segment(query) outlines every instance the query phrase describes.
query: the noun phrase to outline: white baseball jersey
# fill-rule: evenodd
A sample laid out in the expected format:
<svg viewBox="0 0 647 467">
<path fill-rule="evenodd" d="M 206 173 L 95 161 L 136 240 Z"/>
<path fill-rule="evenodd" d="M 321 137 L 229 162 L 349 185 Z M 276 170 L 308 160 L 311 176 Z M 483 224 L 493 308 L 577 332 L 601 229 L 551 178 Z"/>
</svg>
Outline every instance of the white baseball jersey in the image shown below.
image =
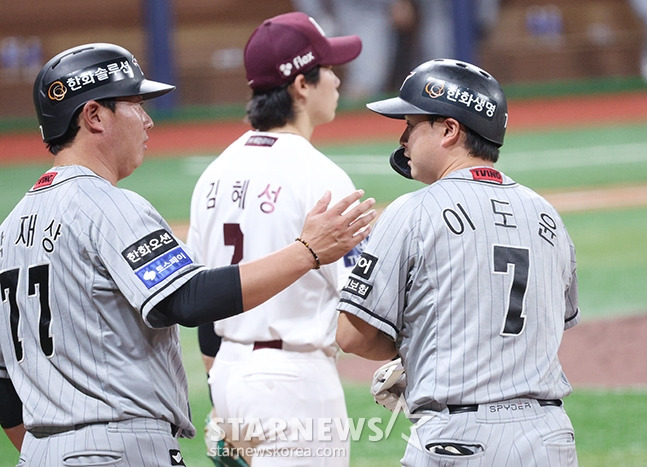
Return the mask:
<svg viewBox="0 0 647 467">
<path fill-rule="evenodd" d="M 406 401 L 411 412 L 423 406 L 455 404 L 478 404 L 522 397 L 557 399 L 569 394 L 571 389 L 558 360 L 558 351 L 563 331 L 578 322 L 576 263 L 573 244 L 558 213 L 544 198 L 492 168 L 478 167 L 457 171 L 429 186 L 398 198 L 381 214 L 362 255 L 343 290 L 339 309 L 356 315 L 394 339 L 407 373 Z"/>
<path fill-rule="evenodd" d="M 306 215 L 328 189 L 332 192 L 332 204 L 356 189 L 344 171 L 311 145 L 305 138 L 294 134 L 248 131 L 232 144 L 208 166 L 196 184 L 191 203 L 191 221 L 187 242 L 196 253 L 198 259 L 211 267 L 232 264 L 256 259 L 291 244 L 301 232 Z M 359 254 L 356 249 L 337 262 L 309 272 L 288 288 L 263 304 L 243 314 L 216 322 L 215 327 L 216 333 L 236 342 L 246 343 L 282 339 L 284 343 L 307 350 L 321 349 L 334 351 L 339 292 Z"/>
<path fill-rule="evenodd" d="M 148 202 L 135 193 L 115 187 L 86 168 L 78 166 L 53 167 L 45 173 L 0 226 L 0 353 L 8 374 L 24 404 L 24 421 L 27 429 L 71 427 L 87 424 L 142 418 L 157 419 L 176 425 L 183 436 L 193 436 L 196 432 L 190 421 L 186 376 L 182 365 L 178 326 L 162 327 L 162 321 L 152 308 L 200 271 L 187 247 L 173 236 L 168 225 Z"/>
</svg>

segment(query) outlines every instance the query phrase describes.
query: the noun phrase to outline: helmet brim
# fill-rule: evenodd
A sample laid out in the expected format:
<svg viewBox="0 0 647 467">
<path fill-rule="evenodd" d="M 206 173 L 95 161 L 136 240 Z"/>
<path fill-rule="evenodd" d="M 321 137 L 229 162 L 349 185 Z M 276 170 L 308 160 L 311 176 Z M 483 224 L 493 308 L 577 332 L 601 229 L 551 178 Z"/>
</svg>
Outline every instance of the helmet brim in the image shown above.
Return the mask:
<svg viewBox="0 0 647 467">
<path fill-rule="evenodd" d="M 145 79 L 141 83 L 139 90 L 139 94 L 145 100 L 150 99 L 161 96 L 168 93 L 172 91 L 176 88 L 175 86 L 151 80 Z"/>
<path fill-rule="evenodd" d="M 429 114 L 429 111 L 424 110 L 409 103 L 398 97 L 367 103 L 366 107 L 375 112 L 390 118 L 400 119 L 404 119 L 406 115 L 416 115 Z"/>
</svg>

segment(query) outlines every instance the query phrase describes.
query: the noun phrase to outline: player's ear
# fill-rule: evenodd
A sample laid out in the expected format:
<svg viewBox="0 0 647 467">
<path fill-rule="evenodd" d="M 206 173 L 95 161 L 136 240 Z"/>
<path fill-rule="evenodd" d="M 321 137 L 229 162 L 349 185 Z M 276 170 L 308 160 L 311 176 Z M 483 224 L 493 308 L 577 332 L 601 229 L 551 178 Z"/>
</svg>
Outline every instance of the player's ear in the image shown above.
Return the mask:
<svg viewBox="0 0 647 467">
<path fill-rule="evenodd" d="M 102 130 L 103 119 L 101 111 L 102 107 L 99 103 L 93 100 L 91 100 L 84 104 L 79 115 L 79 125 L 84 125 L 89 131 L 94 132 Z"/>
<path fill-rule="evenodd" d="M 444 138 L 443 143 L 445 145 L 451 145 L 458 144 L 460 140 L 461 132 L 461 124 L 456 120 L 452 118 L 446 118 L 443 120 L 436 123 L 443 125 L 443 134 Z"/>
<path fill-rule="evenodd" d="M 290 84 L 290 89 L 295 99 L 298 97 L 305 96 L 307 93 L 309 88 L 309 84 L 306 80 L 305 76 L 302 74 L 298 74 L 291 85 Z"/>
</svg>

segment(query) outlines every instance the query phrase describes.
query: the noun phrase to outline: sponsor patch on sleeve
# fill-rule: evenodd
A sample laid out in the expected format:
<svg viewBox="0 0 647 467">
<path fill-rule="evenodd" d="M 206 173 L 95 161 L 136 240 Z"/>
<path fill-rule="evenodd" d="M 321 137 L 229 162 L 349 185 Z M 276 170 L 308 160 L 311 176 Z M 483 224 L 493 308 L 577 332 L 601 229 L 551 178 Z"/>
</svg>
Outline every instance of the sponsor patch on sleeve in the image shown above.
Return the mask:
<svg viewBox="0 0 647 467">
<path fill-rule="evenodd" d="M 356 263 L 355 267 L 352 271 L 352 275 L 353 274 L 367 280 L 370 278 L 374 268 L 378 260 L 377 258 L 371 255 L 366 253 L 362 253 Z"/>
<path fill-rule="evenodd" d="M 361 298 L 366 299 L 371 291 L 373 286 L 353 277 L 349 277 L 346 284 L 342 290 L 343 291 L 348 292 Z"/>
<path fill-rule="evenodd" d="M 136 274 L 143 283 L 149 289 L 161 282 L 175 272 L 187 265 L 194 263 L 185 251 L 180 246 L 174 249 L 156 257 L 156 259 L 136 271 Z"/>
<path fill-rule="evenodd" d="M 58 173 L 56 172 L 47 172 L 41 176 L 33 187 L 34 190 L 48 186 L 52 185 L 53 182 L 55 178 Z"/>
<path fill-rule="evenodd" d="M 172 249 L 178 246 L 178 243 L 170 232 L 164 229 L 160 229 L 152 233 L 132 244 L 122 251 L 122 254 L 132 269 L 135 270 Z"/>
<path fill-rule="evenodd" d="M 347 253 L 343 256 L 344 262 L 344 267 L 349 268 L 354 267 L 357 263 L 368 241 L 368 238 L 364 239 L 364 240 L 354 247 Z"/>
</svg>

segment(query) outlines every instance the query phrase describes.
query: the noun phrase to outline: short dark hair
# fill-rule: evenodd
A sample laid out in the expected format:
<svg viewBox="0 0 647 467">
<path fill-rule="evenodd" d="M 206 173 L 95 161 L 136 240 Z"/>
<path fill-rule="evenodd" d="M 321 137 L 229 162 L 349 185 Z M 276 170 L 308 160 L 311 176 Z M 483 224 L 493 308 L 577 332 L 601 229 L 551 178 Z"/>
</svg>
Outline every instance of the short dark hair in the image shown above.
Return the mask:
<svg viewBox="0 0 647 467">
<path fill-rule="evenodd" d="M 253 128 L 262 131 L 266 131 L 270 129 L 283 126 L 295 119 L 293 99 L 287 88 L 295 81 L 288 83 L 264 92 L 254 91 L 251 100 L 247 103 L 246 110 L 247 118 Z M 307 83 L 312 84 L 317 84 L 320 79 L 320 66 L 317 66 L 303 74 Z"/>
<path fill-rule="evenodd" d="M 47 145 L 47 148 L 51 154 L 56 155 L 63 149 L 71 144 L 74 140 L 80 129 L 78 118 L 84 106 L 81 106 L 73 115 L 67 130 L 63 135 L 50 141 Z M 114 112 L 116 109 L 116 98 L 106 98 L 102 99 L 97 99 L 96 102 Z"/>
<path fill-rule="evenodd" d="M 464 126 L 466 134 L 466 140 L 465 145 L 470 155 L 495 163 L 497 162 L 500 154 L 498 145 L 484 138 L 472 130 Z"/>
<path fill-rule="evenodd" d="M 479 158 L 496 163 L 499 157 L 499 146 L 492 142 L 484 138 L 480 135 L 463 124 L 461 124 L 461 128 L 465 131 L 466 135 L 465 147 L 470 155 Z M 452 117 L 443 117 L 435 115 L 429 116 L 430 125 L 442 118 L 454 118 Z"/>
</svg>

